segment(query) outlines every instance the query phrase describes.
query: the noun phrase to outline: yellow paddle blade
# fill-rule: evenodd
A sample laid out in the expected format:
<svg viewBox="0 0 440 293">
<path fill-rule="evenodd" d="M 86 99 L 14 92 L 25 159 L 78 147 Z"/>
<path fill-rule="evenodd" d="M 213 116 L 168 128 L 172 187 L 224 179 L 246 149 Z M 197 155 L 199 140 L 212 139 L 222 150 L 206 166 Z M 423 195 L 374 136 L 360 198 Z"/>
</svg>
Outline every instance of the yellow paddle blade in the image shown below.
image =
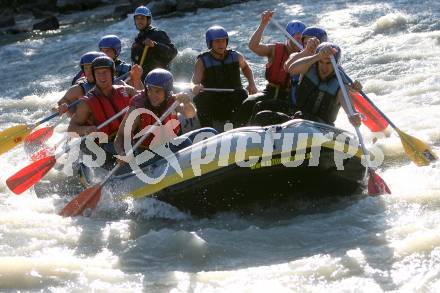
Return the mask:
<svg viewBox="0 0 440 293">
<path fill-rule="evenodd" d="M 430 147 L 420 140 L 416 138 L 405 133 L 399 129 L 396 128 L 396 130 L 399 135 L 405 152 L 410 159 L 418 166 L 425 166 L 430 164 L 430 162 L 437 160 L 438 156 L 432 151 Z"/>
<path fill-rule="evenodd" d="M 8 151 L 16 146 L 22 142 L 25 138 L 31 131 L 31 130 L 33 130 L 26 125 L 23 124 L 19 125 L 13 126 L 0 132 L 0 155 Z"/>
</svg>

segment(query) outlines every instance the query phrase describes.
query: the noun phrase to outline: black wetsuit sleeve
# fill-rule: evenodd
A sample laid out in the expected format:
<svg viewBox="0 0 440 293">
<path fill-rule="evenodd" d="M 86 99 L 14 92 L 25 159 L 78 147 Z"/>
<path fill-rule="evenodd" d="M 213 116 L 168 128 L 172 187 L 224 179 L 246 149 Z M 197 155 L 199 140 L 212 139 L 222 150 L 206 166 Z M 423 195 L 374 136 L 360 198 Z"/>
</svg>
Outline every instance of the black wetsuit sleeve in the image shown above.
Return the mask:
<svg viewBox="0 0 440 293">
<path fill-rule="evenodd" d="M 154 40 L 156 43 L 154 50 L 158 57 L 168 63 L 176 57 L 178 52 L 176 48 L 169 38 L 167 34 L 163 31 L 157 31 Z"/>
</svg>

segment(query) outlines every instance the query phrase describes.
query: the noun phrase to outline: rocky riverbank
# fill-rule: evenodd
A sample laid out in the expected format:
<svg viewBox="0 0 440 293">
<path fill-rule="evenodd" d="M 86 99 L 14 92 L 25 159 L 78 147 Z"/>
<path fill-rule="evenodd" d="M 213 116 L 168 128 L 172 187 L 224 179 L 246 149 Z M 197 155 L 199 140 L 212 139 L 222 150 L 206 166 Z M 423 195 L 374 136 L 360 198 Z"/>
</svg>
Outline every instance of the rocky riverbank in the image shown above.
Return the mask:
<svg viewBox="0 0 440 293">
<path fill-rule="evenodd" d="M 248 1 L 250 0 L 154 0 L 147 1 L 131 0 L 31 0 L 0 0 L 0 45 L 13 41 L 25 38 L 41 31 L 63 30 L 79 24 L 88 24 L 92 22 L 113 21 L 117 21 L 125 18 L 129 14 L 133 13 L 135 8 L 141 5 L 145 5 L 151 9 L 154 18 L 165 17 L 180 16 L 187 12 L 192 12 L 197 13 L 198 8 L 217 8 Z"/>
</svg>

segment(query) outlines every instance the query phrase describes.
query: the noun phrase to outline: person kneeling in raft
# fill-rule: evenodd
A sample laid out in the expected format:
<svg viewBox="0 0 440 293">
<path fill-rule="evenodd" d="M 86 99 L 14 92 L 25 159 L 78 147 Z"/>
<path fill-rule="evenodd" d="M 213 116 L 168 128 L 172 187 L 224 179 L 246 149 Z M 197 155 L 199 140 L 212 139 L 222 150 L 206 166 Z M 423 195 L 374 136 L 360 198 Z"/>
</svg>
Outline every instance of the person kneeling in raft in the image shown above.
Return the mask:
<svg viewBox="0 0 440 293">
<path fill-rule="evenodd" d="M 165 112 L 177 101 L 180 103 L 175 110 L 166 116 L 158 125 L 163 125 L 152 132 L 152 134 L 140 145 L 144 148 L 155 149 L 169 142 L 169 147 L 172 152 L 176 152 L 179 150 L 192 144 L 192 139 L 196 133 L 203 131 L 214 132 L 215 130 L 200 129 L 187 133 L 183 136 L 177 137 L 180 133 L 180 123 L 176 116 L 178 111 L 188 119 L 192 118 L 196 115 L 196 111 L 195 107 L 187 93 L 183 93 L 173 94 L 173 76 L 168 70 L 158 68 L 151 71 L 146 77 L 144 82 L 146 89 L 131 99 L 128 112 L 121 124 L 116 136 L 114 144 L 116 152 L 122 157 L 129 151 L 124 149 L 124 142 L 130 132 L 131 140 L 137 133 L 154 125 Z M 137 110 L 142 114 L 135 116 L 134 120 L 130 118 L 131 114 Z M 132 123 L 131 128 L 127 123 Z"/>
</svg>

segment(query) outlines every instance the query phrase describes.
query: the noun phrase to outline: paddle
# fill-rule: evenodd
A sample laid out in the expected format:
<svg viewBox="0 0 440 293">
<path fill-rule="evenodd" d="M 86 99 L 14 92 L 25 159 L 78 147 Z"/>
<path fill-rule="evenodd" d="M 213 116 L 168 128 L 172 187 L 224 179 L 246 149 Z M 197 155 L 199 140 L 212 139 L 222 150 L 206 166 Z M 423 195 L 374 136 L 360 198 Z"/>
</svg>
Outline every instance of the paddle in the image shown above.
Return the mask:
<svg viewBox="0 0 440 293">
<path fill-rule="evenodd" d="M 236 89 L 226 88 L 203 88 L 202 91 L 205 92 L 232 92 L 236 91 Z M 172 85 L 177 88 L 184 89 L 190 88 L 195 84 L 188 82 L 176 82 Z"/>
<path fill-rule="evenodd" d="M 31 154 L 31 157 L 34 157 L 36 152 L 41 152 L 45 150 L 44 147 L 41 151 L 41 147 L 45 146 L 45 142 L 50 139 L 54 132 L 55 127 L 61 123 L 61 122 L 65 121 L 67 117 L 64 115 L 65 116 L 52 125 L 38 129 L 27 136 L 24 141 L 24 147 L 25 151 L 29 154 Z"/>
<path fill-rule="evenodd" d="M 356 125 L 355 129 L 360 143 L 367 163 L 367 169 L 369 174 L 368 185 L 368 193 L 370 196 L 374 196 L 386 193 L 390 194 L 391 192 L 390 190 L 384 181 L 380 176 L 376 174 L 374 170 L 372 169 L 371 164 L 368 158 L 369 157 L 369 153 L 364 143 L 362 135 L 358 127 Z M 349 113 L 349 115 L 354 115 L 354 112 L 352 104 L 347 92 L 347 90 L 343 82 L 334 57 L 333 54 L 330 58 L 333 67 L 341 89 L 342 91 L 344 100 Z"/>
<path fill-rule="evenodd" d="M 360 93 L 365 100 L 385 119 L 398 134 L 405 152 L 409 158 L 411 160 L 418 166 L 425 166 L 430 164 L 430 162 L 437 160 L 438 156 L 432 151 L 430 147 L 420 140 L 404 132 L 397 127 L 367 96 L 362 90 Z M 352 84 L 352 81 L 348 75 L 341 69 L 341 72 L 348 81 Z"/>
<path fill-rule="evenodd" d="M 85 190 L 78 195 L 69 202 L 62 210 L 58 215 L 65 216 L 75 216 L 80 214 L 87 208 L 94 209 L 99 201 L 101 196 L 101 190 L 104 185 L 117 171 L 125 163 L 118 163 L 110 172 L 100 183 L 93 186 Z M 136 143 L 128 153 L 127 157 L 132 157 L 134 152 L 153 130 L 156 125 L 163 120 L 179 105 L 179 101 L 175 101 L 159 119 L 152 127 L 150 127 Z"/>
<path fill-rule="evenodd" d="M 41 179 L 55 164 L 57 159 L 70 150 L 68 146 L 67 148 L 55 155 L 51 155 L 34 162 L 26 167 L 22 169 L 7 179 L 6 183 L 10 190 L 16 194 L 20 194 L 31 187 Z M 110 123 L 114 120 L 122 115 L 128 110 L 128 106 L 121 111 L 98 126 L 97 128 L 100 129 L 104 127 Z M 82 137 L 79 141 L 74 144 L 74 146 L 81 144 L 81 143 L 86 137 Z"/>
<path fill-rule="evenodd" d="M 10 150 L 22 142 L 31 132 L 34 129 L 40 125 L 60 115 L 58 112 L 56 112 L 39 121 L 34 124 L 26 125 L 28 124 L 22 124 L 11 127 L 0 132 L 0 155 Z M 40 130 L 29 139 L 33 140 L 43 140 L 53 134 L 53 129 L 48 128 Z M 77 104 L 79 100 L 72 103 L 68 106 L 69 108 Z"/>
<path fill-rule="evenodd" d="M 352 92 L 350 96 L 354 106 L 357 110 L 359 112 L 363 115 L 362 123 L 373 132 L 382 132 L 387 128 L 389 124 L 377 110 L 370 104 L 365 100 L 361 94 L 357 92 Z"/>
<path fill-rule="evenodd" d="M 144 63 L 149 47 L 148 46 L 144 46 L 144 47 L 141 59 L 139 65 L 142 67 Z"/>
</svg>

